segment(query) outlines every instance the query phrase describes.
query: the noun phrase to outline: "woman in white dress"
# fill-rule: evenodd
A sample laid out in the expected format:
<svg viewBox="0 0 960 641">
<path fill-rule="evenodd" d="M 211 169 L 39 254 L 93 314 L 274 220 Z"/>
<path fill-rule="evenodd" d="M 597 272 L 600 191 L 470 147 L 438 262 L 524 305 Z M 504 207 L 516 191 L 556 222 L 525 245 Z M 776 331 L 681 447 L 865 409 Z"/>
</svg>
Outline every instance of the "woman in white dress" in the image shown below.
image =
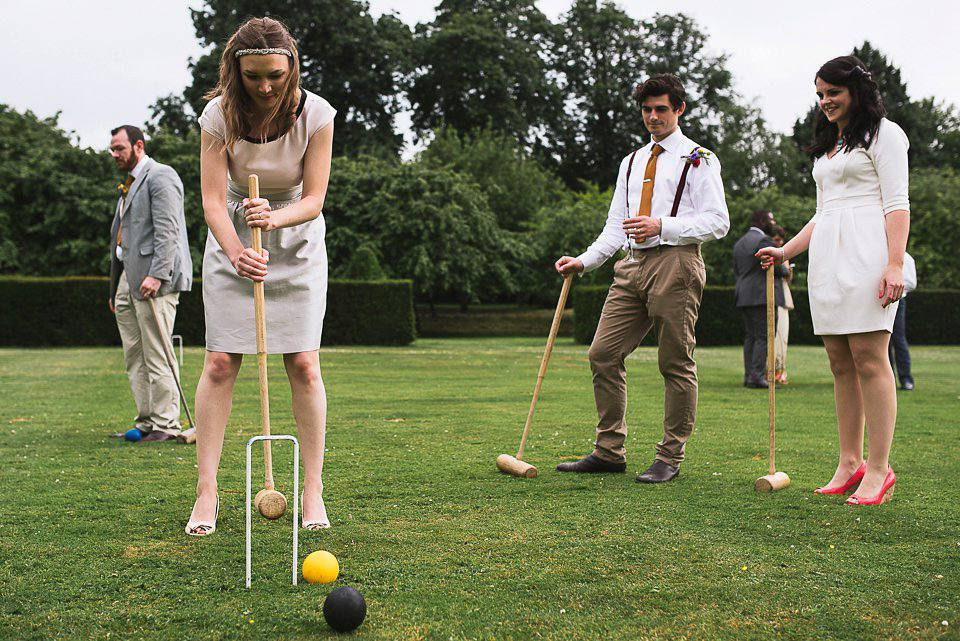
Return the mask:
<svg viewBox="0 0 960 641">
<path fill-rule="evenodd" d="M 846 503 L 853 505 L 876 505 L 890 499 L 897 478 L 888 462 L 896 420 L 897 406 L 894 377 L 886 354 L 898 303 L 904 288 L 903 263 L 909 228 L 907 138 L 900 127 L 886 118 L 878 88 L 862 61 L 851 55 L 827 61 L 816 74 L 815 85 L 820 107 L 814 143 L 807 149 L 815 160 L 813 173 L 817 186 L 817 212 L 803 230 L 781 248 L 764 248 L 757 254 L 765 267 L 789 259 L 810 248 L 808 288 L 814 332 L 822 336 L 834 378 L 840 452 L 839 463 L 830 482 L 815 491 L 819 494 L 842 494 L 856 490 Z M 869 434 L 869 456 L 863 461 L 864 425 Z"/>
<path fill-rule="evenodd" d="M 326 400 L 318 356 L 326 296 L 327 268 L 322 211 L 331 165 L 334 109 L 322 98 L 301 88 L 297 45 L 284 26 L 271 18 L 254 18 L 243 24 L 227 43 L 221 59 L 219 82 L 201 116 L 201 184 L 204 215 L 209 228 L 203 263 L 203 284 L 207 352 L 196 394 L 198 483 L 196 501 L 185 532 L 196 537 L 214 533 L 219 506 L 217 475 L 226 425 L 230 414 L 233 388 L 244 354 L 256 354 L 253 282 L 264 282 L 268 349 L 272 353 L 281 353 L 292 392 L 293 412 L 298 428 L 304 467 L 303 526 L 312 529 L 330 527 L 322 497 L 322 472 L 325 436 Z M 261 227 L 266 257 L 259 256 L 251 247 L 251 227 Z M 247 178 L 254 173 L 260 177 L 260 198 L 247 198 Z"/>
</svg>

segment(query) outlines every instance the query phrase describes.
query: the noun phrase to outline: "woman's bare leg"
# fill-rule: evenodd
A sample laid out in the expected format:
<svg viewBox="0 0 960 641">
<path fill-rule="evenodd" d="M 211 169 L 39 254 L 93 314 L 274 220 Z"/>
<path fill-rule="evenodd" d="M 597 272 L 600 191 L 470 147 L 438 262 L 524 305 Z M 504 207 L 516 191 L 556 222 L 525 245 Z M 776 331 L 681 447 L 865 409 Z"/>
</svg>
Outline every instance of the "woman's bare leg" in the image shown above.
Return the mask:
<svg viewBox="0 0 960 641">
<path fill-rule="evenodd" d="M 872 332 L 850 335 L 849 342 L 862 390 L 868 440 L 868 455 L 866 473 L 857 491 L 858 496 L 872 497 L 879 493 L 886 475 L 897 415 L 897 404 L 895 380 L 888 356 L 889 333 L 885 331 Z"/>
<path fill-rule="evenodd" d="M 835 401 L 840 451 L 839 461 L 835 473 L 825 488 L 834 488 L 842 486 L 853 475 L 863 462 L 864 404 L 860 381 L 847 335 L 825 335 L 823 339 L 834 378 Z"/>
<path fill-rule="evenodd" d="M 198 473 L 197 498 L 190 519 L 194 521 L 213 522 L 216 513 L 217 497 L 217 475 L 223 444 L 225 430 L 231 411 L 233 389 L 242 361 L 242 355 L 208 351 L 205 356 L 204 367 L 196 391 L 196 421 L 197 437 L 196 444 Z"/>
<path fill-rule="evenodd" d="M 324 457 L 326 417 L 326 395 L 320 369 L 319 356 L 317 351 L 284 354 L 284 363 L 291 387 L 294 417 L 297 423 L 304 470 L 304 503 L 302 507 L 304 521 L 325 520 L 325 509 L 322 498 L 323 488 L 322 476 Z"/>
</svg>

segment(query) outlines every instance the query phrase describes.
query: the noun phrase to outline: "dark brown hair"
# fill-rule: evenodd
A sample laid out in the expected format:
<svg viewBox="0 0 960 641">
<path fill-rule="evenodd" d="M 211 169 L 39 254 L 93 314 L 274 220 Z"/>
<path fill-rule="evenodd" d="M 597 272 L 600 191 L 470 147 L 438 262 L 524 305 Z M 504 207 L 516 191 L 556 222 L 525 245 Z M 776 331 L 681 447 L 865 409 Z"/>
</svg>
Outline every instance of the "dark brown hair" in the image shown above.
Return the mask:
<svg viewBox="0 0 960 641">
<path fill-rule="evenodd" d="M 257 49 L 276 48 L 287 50 L 291 52 L 289 75 L 273 110 L 267 117 L 260 132 L 263 139 L 266 132 L 276 128 L 278 136 L 288 132 L 295 122 L 297 105 L 296 92 L 300 83 L 299 53 L 296 43 L 283 23 L 268 17 L 248 19 L 229 39 L 221 56 L 218 85 L 205 95 L 208 100 L 222 95 L 221 104 L 226 125 L 225 143 L 228 148 L 245 136 L 253 133 L 251 124 L 254 115 L 251 100 L 244 88 L 240 72 L 240 61 L 235 52 L 245 49 Z"/>
<path fill-rule="evenodd" d="M 635 88 L 633 95 L 634 100 L 640 106 L 646 98 L 664 95 L 668 95 L 671 105 L 675 111 L 681 108 L 686 99 L 686 93 L 677 75 L 667 73 L 654 74 Z"/>
<path fill-rule="evenodd" d="M 141 129 L 132 125 L 121 125 L 111 130 L 111 136 L 115 136 L 121 131 L 125 131 L 129 140 L 131 147 L 135 146 L 136 142 L 143 141 L 145 150 L 146 146 L 144 135 Z"/>
<path fill-rule="evenodd" d="M 844 152 L 848 152 L 858 147 L 868 148 L 877 135 L 881 121 L 886 114 L 877 83 L 873 80 L 872 75 L 860 59 L 852 55 L 834 58 L 823 65 L 818 71 L 815 77 L 833 85 L 847 87 L 851 95 L 850 120 L 843 133 Z M 805 150 L 815 160 L 832 149 L 836 145 L 839 134 L 839 129 L 836 123 L 831 123 L 820 109 L 816 118 L 814 140 Z"/>
<path fill-rule="evenodd" d="M 753 212 L 750 219 L 750 226 L 759 228 L 768 235 L 770 235 L 774 224 L 772 213 L 770 210 L 759 209 Z"/>
</svg>

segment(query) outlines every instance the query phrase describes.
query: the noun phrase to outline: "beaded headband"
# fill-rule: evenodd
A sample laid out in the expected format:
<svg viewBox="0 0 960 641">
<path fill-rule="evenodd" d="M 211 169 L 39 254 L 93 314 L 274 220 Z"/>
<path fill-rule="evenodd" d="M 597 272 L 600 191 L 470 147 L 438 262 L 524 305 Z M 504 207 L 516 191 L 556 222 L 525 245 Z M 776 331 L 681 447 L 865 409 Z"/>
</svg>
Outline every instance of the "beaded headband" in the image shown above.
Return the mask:
<svg viewBox="0 0 960 641">
<path fill-rule="evenodd" d="M 238 58 L 247 55 L 263 55 L 278 54 L 285 55 L 292 58 L 293 54 L 289 50 L 282 48 L 252 48 L 250 49 L 242 49 L 235 52 L 235 57 Z"/>
</svg>

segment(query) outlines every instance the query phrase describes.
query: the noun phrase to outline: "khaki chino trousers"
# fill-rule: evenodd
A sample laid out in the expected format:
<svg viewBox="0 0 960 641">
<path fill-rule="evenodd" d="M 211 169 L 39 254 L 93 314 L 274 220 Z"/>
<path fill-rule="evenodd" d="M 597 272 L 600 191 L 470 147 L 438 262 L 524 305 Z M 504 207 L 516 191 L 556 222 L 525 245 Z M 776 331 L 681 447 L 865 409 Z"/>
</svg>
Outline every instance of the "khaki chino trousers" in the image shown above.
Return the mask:
<svg viewBox="0 0 960 641">
<path fill-rule="evenodd" d="M 115 316 L 123 346 L 126 369 L 138 413 L 134 426 L 144 432 L 161 431 L 176 435 L 181 430 L 179 396 L 175 380 L 166 359 L 162 341 L 171 341 L 171 334 L 161 335 L 153 316 L 149 301 L 136 299 L 131 293 L 125 274 L 121 274 L 115 298 Z M 162 326 L 168 331 L 172 331 L 180 293 L 175 292 L 154 298 Z"/>
<path fill-rule="evenodd" d="M 662 246 L 644 250 L 633 250 L 615 266 L 614 280 L 606 299 L 596 333 L 589 351 L 598 417 L 595 455 L 608 462 L 625 462 L 627 390 L 625 361 L 652 328 L 657 339 L 659 369 L 664 381 L 663 439 L 656 445 L 656 458 L 677 467 L 684 458 L 685 445 L 692 432 L 696 416 L 698 383 L 694 352 L 696 341 L 695 328 L 705 281 L 705 270 L 699 245 Z M 647 398 L 654 392 L 648 389 L 640 392 Z"/>
</svg>

